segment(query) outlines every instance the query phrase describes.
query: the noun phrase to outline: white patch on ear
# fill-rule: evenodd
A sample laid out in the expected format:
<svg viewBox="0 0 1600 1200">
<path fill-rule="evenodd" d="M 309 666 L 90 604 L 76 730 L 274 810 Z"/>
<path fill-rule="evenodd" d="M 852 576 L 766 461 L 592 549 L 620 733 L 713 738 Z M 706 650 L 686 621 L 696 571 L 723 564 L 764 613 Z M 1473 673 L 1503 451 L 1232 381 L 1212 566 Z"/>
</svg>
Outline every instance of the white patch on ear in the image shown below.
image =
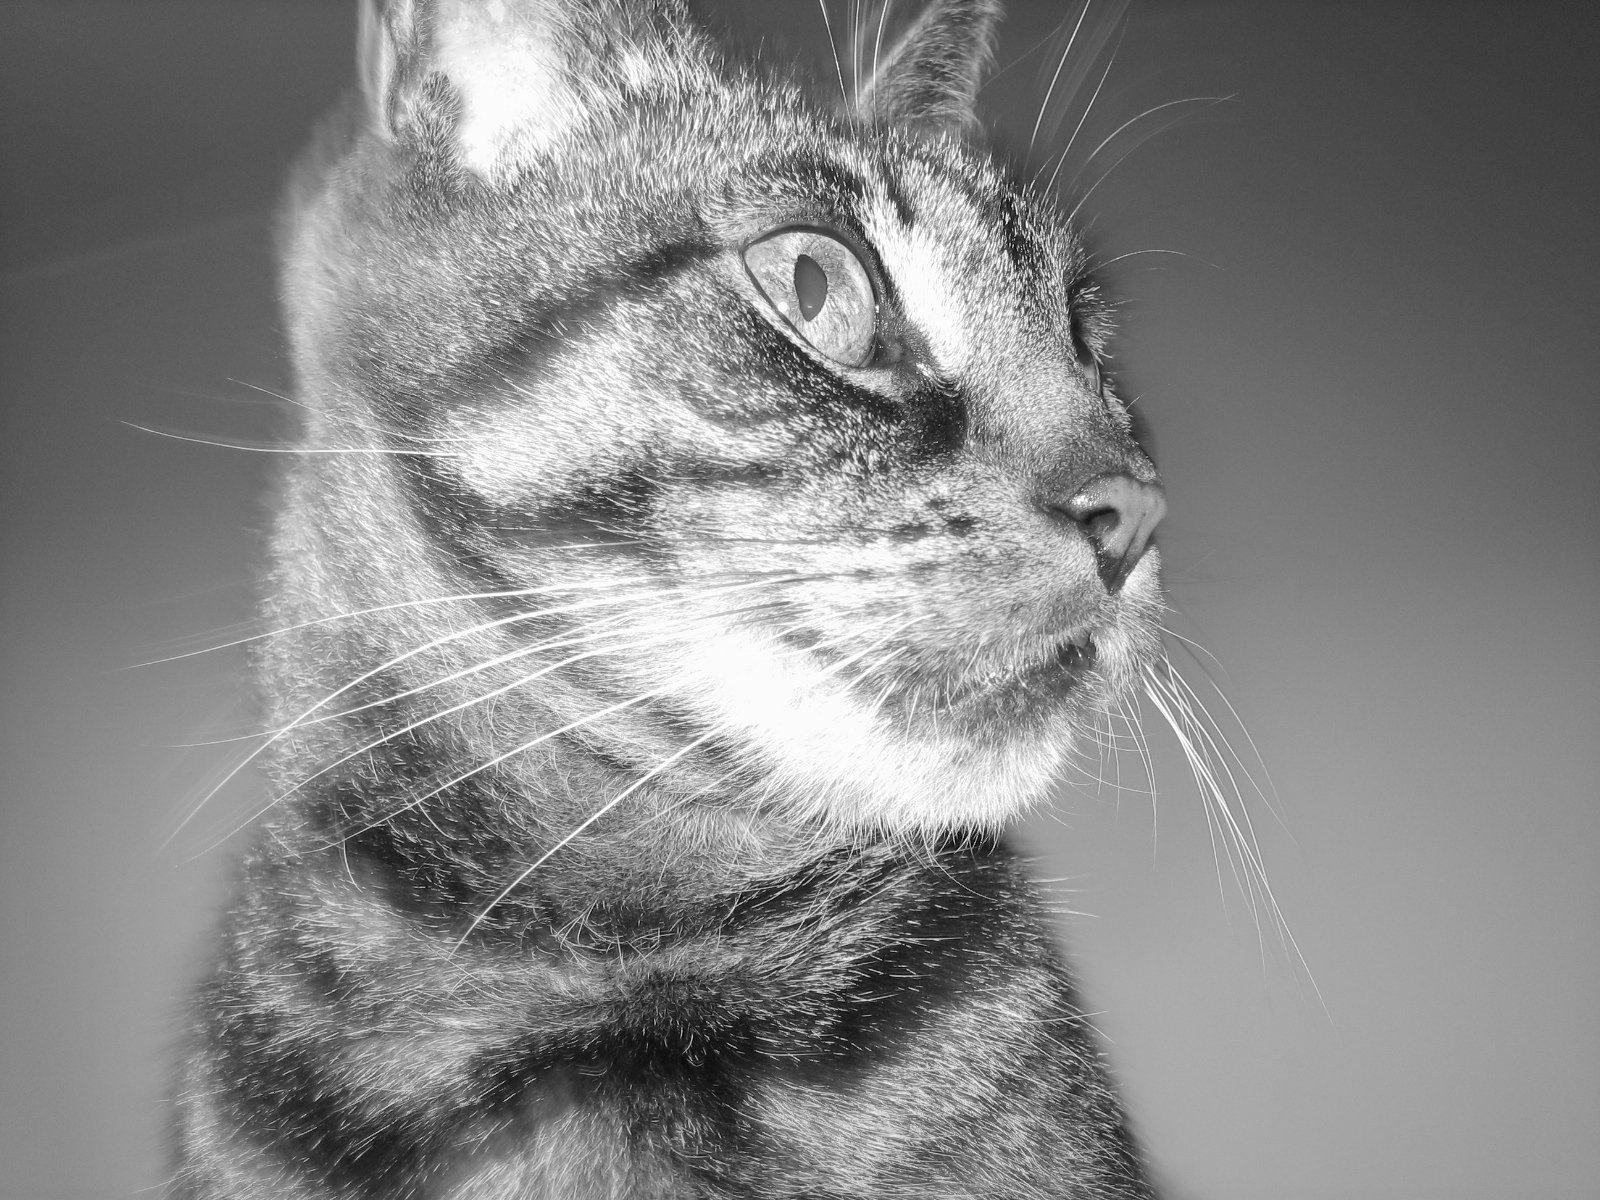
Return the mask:
<svg viewBox="0 0 1600 1200">
<path fill-rule="evenodd" d="M 434 59 L 459 94 L 462 106 L 456 137 L 462 164 L 486 177 L 497 173 L 511 148 L 545 149 L 581 115 L 582 101 L 566 68 L 565 29 L 550 7 L 500 0 L 457 0 L 441 8 L 435 33 Z"/>
<path fill-rule="evenodd" d="M 709 64 L 703 47 L 689 32 L 668 21 L 676 6 L 643 4 L 639 13 L 615 0 L 362 0 L 358 53 L 361 83 L 376 132 L 392 139 L 411 126 L 427 78 L 443 74 L 460 105 L 451 139 L 459 163 L 490 179 L 511 176 L 558 144 L 576 124 L 605 108 L 667 86 L 682 88 L 703 77 Z"/>
</svg>

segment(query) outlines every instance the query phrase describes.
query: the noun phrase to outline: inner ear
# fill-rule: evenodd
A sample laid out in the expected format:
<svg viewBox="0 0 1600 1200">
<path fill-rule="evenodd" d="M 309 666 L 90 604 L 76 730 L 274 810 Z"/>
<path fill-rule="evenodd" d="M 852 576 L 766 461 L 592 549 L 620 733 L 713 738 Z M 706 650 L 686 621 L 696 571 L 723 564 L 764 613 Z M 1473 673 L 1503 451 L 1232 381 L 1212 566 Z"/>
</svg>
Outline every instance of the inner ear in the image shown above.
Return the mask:
<svg viewBox="0 0 1600 1200">
<path fill-rule="evenodd" d="M 398 124 L 396 107 L 404 89 L 402 85 L 402 64 L 409 68 L 418 61 L 414 6 L 404 0 L 359 0 L 357 43 L 358 82 L 367 112 L 368 126 L 387 140 L 395 140 Z"/>
<path fill-rule="evenodd" d="M 910 20 L 897 19 L 893 0 L 889 0 L 854 29 L 851 62 L 855 83 L 849 100 L 857 119 L 866 123 L 902 125 L 926 132 L 963 132 L 975 123 L 975 98 L 991 57 L 993 32 L 1002 12 L 999 0 L 930 0 L 918 11 L 905 0 L 898 7 L 916 12 Z"/>
</svg>

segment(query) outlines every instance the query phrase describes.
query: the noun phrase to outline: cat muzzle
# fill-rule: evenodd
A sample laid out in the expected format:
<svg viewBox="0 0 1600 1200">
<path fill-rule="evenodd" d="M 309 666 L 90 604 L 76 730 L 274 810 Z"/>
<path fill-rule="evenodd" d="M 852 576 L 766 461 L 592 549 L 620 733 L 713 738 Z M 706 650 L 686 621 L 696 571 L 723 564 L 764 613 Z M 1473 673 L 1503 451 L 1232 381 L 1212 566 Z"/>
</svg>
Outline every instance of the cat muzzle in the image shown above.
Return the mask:
<svg viewBox="0 0 1600 1200">
<path fill-rule="evenodd" d="M 1125 473 L 1108 473 L 1095 477 L 1077 489 L 1064 501 L 1048 503 L 1049 509 L 1074 523 L 1094 548 L 1099 578 L 1109 593 L 1117 593 L 1150 544 L 1155 528 L 1166 512 L 1164 491 L 1158 482 L 1141 480 Z"/>
</svg>

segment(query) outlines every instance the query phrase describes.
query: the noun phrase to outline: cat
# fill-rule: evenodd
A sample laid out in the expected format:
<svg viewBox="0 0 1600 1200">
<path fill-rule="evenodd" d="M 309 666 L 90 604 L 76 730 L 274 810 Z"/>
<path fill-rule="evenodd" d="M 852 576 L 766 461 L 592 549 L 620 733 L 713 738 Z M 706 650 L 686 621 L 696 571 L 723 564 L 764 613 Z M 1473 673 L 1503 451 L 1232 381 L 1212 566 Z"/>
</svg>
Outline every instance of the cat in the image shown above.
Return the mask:
<svg viewBox="0 0 1600 1200">
<path fill-rule="evenodd" d="M 677 0 L 393 0 L 362 8 L 358 87 L 295 170 L 280 223 L 283 310 L 306 430 L 278 494 L 259 674 L 272 734 L 259 753 L 275 797 L 240 862 L 213 965 L 197 990 L 176 1099 L 174 1198 L 1007 1197 L 1150 1197 L 1154 1192 L 1035 889 L 1000 835 L 1007 821 L 1047 793 L 1073 749 L 1158 659 L 1160 481 L 1101 365 L 1111 322 L 1082 245 L 1048 196 L 1018 182 L 975 144 L 973 106 L 998 14 L 997 0 L 935 0 L 887 17 L 840 96 L 788 70 L 733 60 Z"/>
</svg>

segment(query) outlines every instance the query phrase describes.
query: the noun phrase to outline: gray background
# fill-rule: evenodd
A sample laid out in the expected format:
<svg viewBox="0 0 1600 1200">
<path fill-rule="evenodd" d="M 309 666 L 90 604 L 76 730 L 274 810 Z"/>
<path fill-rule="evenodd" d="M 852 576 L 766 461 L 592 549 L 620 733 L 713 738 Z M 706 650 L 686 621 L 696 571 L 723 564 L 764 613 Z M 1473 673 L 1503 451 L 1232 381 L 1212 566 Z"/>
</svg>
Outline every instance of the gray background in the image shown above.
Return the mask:
<svg viewBox="0 0 1600 1200">
<path fill-rule="evenodd" d="M 1600 1195 L 1600 793 L 1599 416 L 1596 408 L 1598 20 L 1576 4 L 1136 4 L 1111 78 L 1066 175 L 1080 192 L 1131 138 L 1082 163 L 1097 138 L 1154 103 L 1230 95 L 1142 143 L 1087 200 L 1096 247 L 1118 262 L 1110 274 L 1127 303 L 1119 376 L 1149 419 L 1174 506 L 1163 537 L 1177 628 L 1202 639 L 1271 772 L 1288 826 L 1259 825 L 1273 883 L 1327 1008 L 1218 870 L 1198 794 L 1152 714 L 1159 838 L 1136 755 L 1119 764 L 1125 790 L 1078 788 L 1027 829 L 1070 914 L 1062 921 L 1144 1133 L 1177 1198 L 1573 1198 Z M 180 747 L 250 729 L 237 650 L 144 667 L 136 663 L 224 640 L 246 620 L 270 456 L 139 433 L 134 423 L 226 442 L 269 444 L 289 428 L 280 353 L 266 217 L 287 159 L 348 76 L 353 21 L 342 3 L 51 2 L 0 5 L 0 549 L 0 637 L 0 1197 L 130 1197 L 159 1180 L 163 1056 L 228 855 L 209 849 L 258 796 L 248 780 L 166 840 L 237 747 Z M 1037 56 L 1002 74 L 986 102 L 1024 136 L 1042 96 Z M 1005 64 L 1045 34 L 1051 10 L 1034 5 L 1006 25 Z M 821 45 L 817 8 L 781 5 L 798 44 Z"/>
</svg>

